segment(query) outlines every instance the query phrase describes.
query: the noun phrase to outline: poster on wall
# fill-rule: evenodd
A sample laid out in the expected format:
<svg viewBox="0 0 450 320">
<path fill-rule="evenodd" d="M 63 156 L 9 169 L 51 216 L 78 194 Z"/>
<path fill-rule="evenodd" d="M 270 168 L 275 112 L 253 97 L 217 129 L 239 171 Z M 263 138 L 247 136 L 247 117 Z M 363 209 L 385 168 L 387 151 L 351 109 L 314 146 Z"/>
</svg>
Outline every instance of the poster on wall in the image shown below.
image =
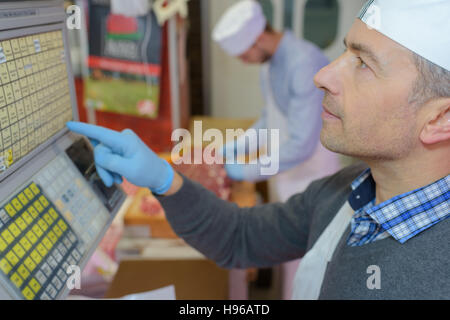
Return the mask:
<svg viewBox="0 0 450 320">
<path fill-rule="evenodd" d="M 88 29 L 89 39 L 88 74 L 85 80 L 86 106 L 95 110 L 129 115 L 153 119 L 158 116 L 158 111 L 160 91 L 161 57 L 161 29 L 153 12 L 143 16 L 133 17 L 111 13 L 110 1 L 100 0 L 89 0 L 89 18 Z"/>
</svg>

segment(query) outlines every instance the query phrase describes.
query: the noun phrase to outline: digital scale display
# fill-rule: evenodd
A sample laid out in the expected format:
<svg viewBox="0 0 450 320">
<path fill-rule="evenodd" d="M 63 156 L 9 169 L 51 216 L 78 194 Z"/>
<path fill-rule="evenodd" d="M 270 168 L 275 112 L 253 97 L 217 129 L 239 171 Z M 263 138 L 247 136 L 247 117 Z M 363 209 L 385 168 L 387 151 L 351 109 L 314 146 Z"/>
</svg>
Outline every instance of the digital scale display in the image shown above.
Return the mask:
<svg viewBox="0 0 450 320">
<path fill-rule="evenodd" d="M 62 31 L 53 31 L 16 38 L 0 40 L 0 173 L 5 171 L 13 164 L 25 156 L 63 128 L 66 122 L 72 119 L 72 109 L 70 97 L 68 77 L 65 60 L 65 55 Z"/>
</svg>

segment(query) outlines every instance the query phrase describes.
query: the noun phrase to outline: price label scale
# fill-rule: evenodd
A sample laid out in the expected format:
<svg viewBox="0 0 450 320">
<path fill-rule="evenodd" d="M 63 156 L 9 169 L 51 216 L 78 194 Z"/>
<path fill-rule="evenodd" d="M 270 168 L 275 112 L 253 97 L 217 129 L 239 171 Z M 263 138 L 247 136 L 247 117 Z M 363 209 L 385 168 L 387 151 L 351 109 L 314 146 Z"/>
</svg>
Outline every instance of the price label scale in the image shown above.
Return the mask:
<svg viewBox="0 0 450 320">
<path fill-rule="evenodd" d="M 82 270 L 125 200 L 125 195 L 118 185 L 108 188 L 103 184 L 96 171 L 91 147 L 87 140 L 69 132 L 65 126 L 66 121 L 77 120 L 77 106 L 65 24 L 66 18 L 62 1 L 19 1 L 0 3 L 0 299 L 20 299 L 35 300 L 64 299 L 70 291 L 67 285 L 68 271 L 75 266 Z"/>
</svg>

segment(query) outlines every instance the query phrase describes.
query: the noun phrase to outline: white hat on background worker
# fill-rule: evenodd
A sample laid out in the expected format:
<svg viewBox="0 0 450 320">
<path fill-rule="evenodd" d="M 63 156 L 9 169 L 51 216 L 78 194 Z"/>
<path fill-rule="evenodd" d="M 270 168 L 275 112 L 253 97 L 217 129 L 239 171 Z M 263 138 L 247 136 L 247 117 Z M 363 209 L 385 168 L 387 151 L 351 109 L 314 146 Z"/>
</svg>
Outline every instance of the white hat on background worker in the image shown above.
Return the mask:
<svg viewBox="0 0 450 320">
<path fill-rule="evenodd" d="M 222 48 L 225 51 L 231 56 L 239 56 L 245 52 L 253 46 L 260 35 L 264 32 L 267 22 L 260 4 L 254 0 L 243 0 L 228 9 L 217 24 L 213 31 L 212 37 Z"/>
<path fill-rule="evenodd" d="M 376 30 L 422 57 L 447 70 L 450 72 L 450 0 L 369 0 L 359 14 L 359 18 L 370 27 Z"/>
</svg>

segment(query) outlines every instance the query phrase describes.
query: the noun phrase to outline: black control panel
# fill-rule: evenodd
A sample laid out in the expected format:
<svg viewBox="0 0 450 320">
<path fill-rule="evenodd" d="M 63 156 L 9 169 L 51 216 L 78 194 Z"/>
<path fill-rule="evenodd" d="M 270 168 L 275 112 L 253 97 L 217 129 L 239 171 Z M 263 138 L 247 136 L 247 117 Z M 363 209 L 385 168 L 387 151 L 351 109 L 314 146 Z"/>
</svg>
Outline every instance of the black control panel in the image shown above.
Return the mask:
<svg viewBox="0 0 450 320">
<path fill-rule="evenodd" d="M 115 208 L 123 196 L 125 196 L 122 190 L 115 185 L 108 187 L 102 181 L 97 172 L 95 165 L 93 152 L 86 140 L 82 138 L 71 145 L 66 151 L 66 153 L 93 189 L 96 194 L 110 212 Z"/>
</svg>

